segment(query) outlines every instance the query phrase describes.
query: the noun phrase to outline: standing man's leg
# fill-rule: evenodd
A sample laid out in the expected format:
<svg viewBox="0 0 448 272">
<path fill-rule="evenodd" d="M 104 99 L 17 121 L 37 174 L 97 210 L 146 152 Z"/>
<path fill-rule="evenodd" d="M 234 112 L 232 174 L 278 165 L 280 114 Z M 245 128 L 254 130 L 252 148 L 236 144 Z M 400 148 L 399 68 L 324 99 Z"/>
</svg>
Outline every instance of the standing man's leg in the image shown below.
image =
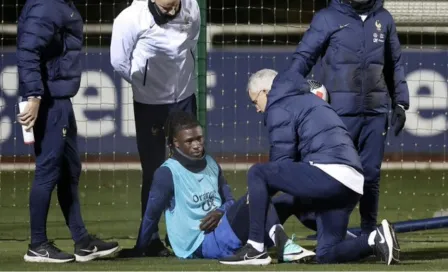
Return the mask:
<svg viewBox="0 0 448 272">
<path fill-rule="evenodd" d="M 69 99 L 66 103 L 67 110 L 63 109 L 64 113 L 62 117 L 66 120 L 60 133 L 64 142 L 64 150 L 63 159 L 61 165 L 61 174 L 57 186 L 57 194 L 59 203 L 65 219 L 66 224 L 69 228 L 74 242 L 77 243 L 79 242 L 88 235 L 81 214 L 80 204 L 78 190 L 79 180 L 81 172 L 81 162 L 79 156 L 77 145 L 77 128 L 70 100 Z"/>
<path fill-rule="evenodd" d="M 361 226 L 362 234 L 366 235 L 376 228 L 377 222 L 379 199 L 379 193 L 380 171 L 384 153 L 385 143 L 388 124 L 388 117 L 386 113 L 381 115 L 371 116 L 366 116 L 364 120 L 359 139 L 358 147 L 359 153 L 364 171 L 365 182 L 364 183 L 364 195 L 361 197 L 360 204 Z"/>
<path fill-rule="evenodd" d="M 165 138 L 163 130 L 163 126 L 168 114 L 168 105 L 152 105 L 139 103 L 134 101 L 134 109 L 136 132 L 137 147 L 141 163 L 142 171 L 141 205 L 141 216 L 144 217 L 154 172 L 165 160 Z"/>
<path fill-rule="evenodd" d="M 166 148 L 165 137 L 163 127 L 171 111 L 180 110 L 196 114 L 197 108 L 195 95 L 193 95 L 188 98 L 179 102 L 173 104 L 159 105 L 152 105 L 139 103 L 134 101 L 134 111 L 136 130 L 137 142 L 137 146 L 140 158 L 142 169 L 141 211 L 141 216 L 144 217 L 147 202 L 154 172 L 166 159 Z"/>
<path fill-rule="evenodd" d="M 165 142 L 165 138 L 163 130 L 164 123 L 168 115 L 168 105 L 152 105 L 139 103 L 134 101 L 134 110 L 136 131 L 137 145 L 139 155 L 142 169 L 141 205 L 141 211 L 142 217 L 144 216 L 154 173 L 157 168 L 164 162 L 166 149 Z M 168 256 L 169 252 L 160 240 L 158 232 L 152 237 L 151 243 L 148 247 L 149 251 L 147 252 L 148 256 Z"/>
<path fill-rule="evenodd" d="M 56 101 L 61 105 L 60 108 L 62 113 L 61 120 L 63 127 L 61 131 L 62 139 L 64 142 L 64 152 L 61 167 L 61 174 L 58 183 L 57 192 L 59 203 L 65 219 L 66 223 L 70 230 L 73 239 L 75 243 L 75 257 L 77 262 L 84 262 L 108 255 L 118 250 L 118 243 L 114 242 L 105 242 L 93 236 L 88 235 L 81 214 L 78 188 L 81 169 L 81 164 L 77 144 L 77 127 L 72 105 L 70 99 L 66 99 Z"/>
<path fill-rule="evenodd" d="M 35 174 L 30 193 L 29 200 L 31 236 L 31 242 L 27 253 L 24 257 L 25 261 L 30 262 L 47 262 L 60 263 L 73 261 L 75 259 L 73 255 L 62 252 L 52 243 L 49 242 L 46 233 L 46 226 L 51 197 L 52 192 L 60 178 L 64 151 L 64 147 L 62 115 L 62 110 L 56 102 L 50 99 L 42 101 L 34 128 L 35 143 L 34 146 L 36 162 Z"/>
<path fill-rule="evenodd" d="M 196 100 L 194 94 L 192 96 L 182 101 L 173 104 L 155 105 L 144 104 L 134 101 L 134 111 L 138 151 L 140 158 L 142 169 L 141 209 L 141 215 L 144 216 L 154 173 L 157 168 L 166 160 L 166 145 L 163 127 L 171 111 L 179 110 L 196 113 Z M 148 245 L 149 251 L 147 252 L 148 256 L 166 256 L 170 255 L 169 251 L 163 245 L 157 232 L 152 239 L 151 245 Z"/>
<path fill-rule="evenodd" d="M 195 115 L 196 117 L 197 115 L 197 107 L 196 94 L 195 96 L 194 94 L 189 97 L 181 101 L 174 104 L 169 105 L 169 110 L 170 112 L 175 111 L 182 111 L 190 113 Z"/>
</svg>

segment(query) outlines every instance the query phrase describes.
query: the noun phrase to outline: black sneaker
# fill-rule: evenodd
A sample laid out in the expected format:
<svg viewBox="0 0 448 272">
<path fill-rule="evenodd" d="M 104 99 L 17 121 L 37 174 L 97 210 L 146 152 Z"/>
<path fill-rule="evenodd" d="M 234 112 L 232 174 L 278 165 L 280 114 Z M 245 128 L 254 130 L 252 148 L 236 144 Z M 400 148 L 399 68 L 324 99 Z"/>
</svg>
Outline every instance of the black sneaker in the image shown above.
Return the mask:
<svg viewBox="0 0 448 272">
<path fill-rule="evenodd" d="M 151 241 L 144 253 L 145 256 L 148 257 L 167 257 L 172 256 L 171 251 L 167 248 L 165 246 L 160 239 L 155 239 Z"/>
<path fill-rule="evenodd" d="M 126 248 L 119 251 L 117 255 L 117 258 L 136 258 L 145 257 L 145 250 L 140 249 L 133 247 L 135 248 Z"/>
<path fill-rule="evenodd" d="M 374 240 L 375 242 L 375 254 L 379 257 L 386 262 L 387 265 L 393 264 L 399 262 L 399 253 L 400 249 L 398 244 L 398 240 L 396 238 L 395 232 L 392 226 L 387 220 L 383 220 L 380 226 L 376 229 L 377 233 Z"/>
<path fill-rule="evenodd" d="M 48 241 L 36 247 L 29 246 L 27 253 L 24 257 L 25 262 L 30 262 L 51 263 L 64 263 L 71 262 L 75 260 L 75 256 L 64 252 L 59 249 L 55 245 L 53 241 Z"/>
<path fill-rule="evenodd" d="M 75 245 L 75 257 L 77 262 L 85 262 L 93 260 L 97 258 L 106 256 L 111 254 L 118 250 L 119 247 L 117 242 L 105 242 L 91 235 L 89 235 L 81 241 Z"/>
<path fill-rule="evenodd" d="M 261 252 L 257 251 L 251 244 L 247 244 L 243 247 L 234 253 L 235 255 L 223 258 L 218 261 L 222 264 L 233 265 L 266 265 L 270 264 L 272 260 L 265 249 Z"/>
</svg>

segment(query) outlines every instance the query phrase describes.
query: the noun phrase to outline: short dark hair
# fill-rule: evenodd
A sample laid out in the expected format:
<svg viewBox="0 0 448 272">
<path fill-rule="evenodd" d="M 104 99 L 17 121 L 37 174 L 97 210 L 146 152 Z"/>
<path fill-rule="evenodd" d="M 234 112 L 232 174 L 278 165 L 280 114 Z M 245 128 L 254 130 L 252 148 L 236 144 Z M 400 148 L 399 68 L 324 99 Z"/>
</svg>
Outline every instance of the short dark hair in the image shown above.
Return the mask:
<svg viewBox="0 0 448 272">
<path fill-rule="evenodd" d="M 187 112 L 181 111 L 175 111 L 170 114 L 167 119 L 164 126 L 165 136 L 167 139 L 167 143 L 171 148 L 173 144 L 173 139 L 178 132 L 182 130 L 195 128 L 201 125 L 200 124 L 196 117 L 192 114 Z"/>
</svg>

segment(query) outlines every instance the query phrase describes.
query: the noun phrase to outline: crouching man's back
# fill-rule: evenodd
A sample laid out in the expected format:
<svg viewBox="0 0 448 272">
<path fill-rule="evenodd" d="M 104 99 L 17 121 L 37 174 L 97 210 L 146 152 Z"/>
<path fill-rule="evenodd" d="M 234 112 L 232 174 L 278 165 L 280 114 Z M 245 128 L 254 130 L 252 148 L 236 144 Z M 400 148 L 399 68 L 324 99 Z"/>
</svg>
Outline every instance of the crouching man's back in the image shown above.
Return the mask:
<svg viewBox="0 0 448 272">
<path fill-rule="evenodd" d="M 297 162 L 309 163 L 321 168 L 322 164 L 324 171 L 332 165 L 338 165 L 347 169 L 351 172 L 356 171 L 358 175 L 363 174 L 359 156 L 344 124 L 330 105 L 312 93 L 308 84 L 302 77 L 285 72 L 278 75 L 273 82 L 271 91 L 267 94 L 267 102 L 265 112 L 265 119 L 268 129 L 271 146 L 270 151 L 270 161 L 291 160 Z M 363 194 L 363 179 L 359 182 L 351 182 L 341 178 L 344 184 L 359 194 Z"/>
</svg>

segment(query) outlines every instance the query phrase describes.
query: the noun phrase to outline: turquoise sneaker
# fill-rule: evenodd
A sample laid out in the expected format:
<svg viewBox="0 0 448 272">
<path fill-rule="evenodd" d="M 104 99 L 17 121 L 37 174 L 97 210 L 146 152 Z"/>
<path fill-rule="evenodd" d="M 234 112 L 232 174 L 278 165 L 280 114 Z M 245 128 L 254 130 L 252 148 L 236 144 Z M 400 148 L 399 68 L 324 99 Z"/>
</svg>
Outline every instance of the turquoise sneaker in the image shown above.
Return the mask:
<svg viewBox="0 0 448 272">
<path fill-rule="evenodd" d="M 290 240 L 287 235 L 279 225 L 275 230 L 275 244 L 277 248 L 277 253 L 278 263 L 289 262 L 307 262 L 315 256 L 314 252 L 303 248 L 294 242 L 295 236 L 294 234 Z"/>
<path fill-rule="evenodd" d="M 289 239 L 288 240 L 285 244 L 283 250 L 283 262 L 307 262 L 315 256 L 314 252 L 301 247 L 301 246 L 293 242 L 293 240 Z"/>
</svg>

